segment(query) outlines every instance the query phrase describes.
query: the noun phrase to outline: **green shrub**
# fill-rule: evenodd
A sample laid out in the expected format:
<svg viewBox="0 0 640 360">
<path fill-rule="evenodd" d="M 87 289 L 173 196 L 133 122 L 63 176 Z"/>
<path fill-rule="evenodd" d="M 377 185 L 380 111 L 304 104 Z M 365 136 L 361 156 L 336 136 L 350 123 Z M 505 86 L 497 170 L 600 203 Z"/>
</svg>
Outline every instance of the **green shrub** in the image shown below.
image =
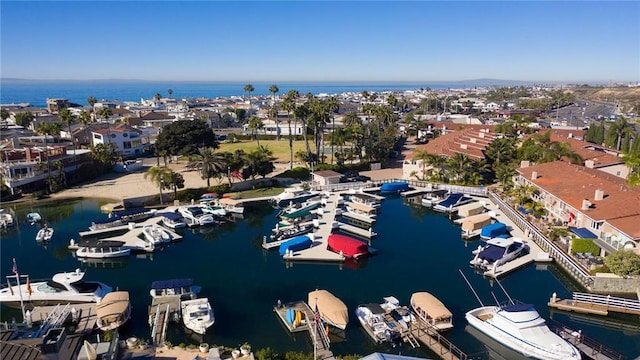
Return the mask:
<svg viewBox="0 0 640 360">
<path fill-rule="evenodd" d="M 198 348 L 198 346 L 194 344 L 189 344 L 187 347 L 187 349 L 193 350 Z"/>
<path fill-rule="evenodd" d="M 620 250 L 611 254 L 605 258 L 605 263 L 610 270 L 615 274 L 621 276 L 625 276 L 640 275 L 640 255 L 635 254 L 634 251 Z"/>
<path fill-rule="evenodd" d="M 226 183 L 222 184 L 213 186 L 210 188 L 212 192 L 215 192 L 221 195 L 230 191 L 231 187 L 228 183 Z"/>
<path fill-rule="evenodd" d="M 300 180 L 309 180 L 311 176 L 310 175 L 310 171 L 308 168 L 302 167 L 298 167 L 291 169 L 284 172 L 275 176 L 276 177 L 288 178 L 292 178 Z"/>
<path fill-rule="evenodd" d="M 594 255 L 600 254 L 600 248 L 594 243 L 594 239 L 586 239 L 576 238 L 572 240 L 571 248 L 573 253 L 590 253 Z"/>
<path fill-rule="evenodd" d="M 186 348 L 186 344 L 184 343 L 180 343 L 178 346 L 179 348 L 184 349 Z"/>
</svg>

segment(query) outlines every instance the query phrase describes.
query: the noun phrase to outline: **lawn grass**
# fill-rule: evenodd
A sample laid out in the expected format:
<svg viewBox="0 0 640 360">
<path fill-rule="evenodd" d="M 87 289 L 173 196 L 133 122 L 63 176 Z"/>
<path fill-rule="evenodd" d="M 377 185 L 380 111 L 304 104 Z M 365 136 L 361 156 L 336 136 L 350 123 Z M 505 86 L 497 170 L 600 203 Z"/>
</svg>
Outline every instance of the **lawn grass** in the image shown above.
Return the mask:
<svg viewBox="0 0 640 360">
<path fill-rule="evenodd" d="M 264 188 L 248 190 L 233 193 L 225 194 L 232 198 L 238 198 L 245 199 L 277 195 L 283 192 L 284 187 L 270 187 L 268 188 Z"/>
<path fill-rule="evenodd" d="M 260 145 L 266 147 L 273 152 L 273 156 L 276 162 L 288 162 L 290 159 L 290 152 L 288 139 L 284 138 L 280 141 L 274 140 L 260 140 Z M 218 151 L 223 152 L 233 152 L 236 150 L 242 150 L 246 152 L 250 152 L 256 149 L 258 145 L 256 141 L 240 141 L 236 142 L 221 143 Z M 295 154 L 297 151 L 305 149 L 304 141 L 300 140 L 301 141 L 294 141 L 293 144 L 294 161 L 296 161 Z"/>
</svg>

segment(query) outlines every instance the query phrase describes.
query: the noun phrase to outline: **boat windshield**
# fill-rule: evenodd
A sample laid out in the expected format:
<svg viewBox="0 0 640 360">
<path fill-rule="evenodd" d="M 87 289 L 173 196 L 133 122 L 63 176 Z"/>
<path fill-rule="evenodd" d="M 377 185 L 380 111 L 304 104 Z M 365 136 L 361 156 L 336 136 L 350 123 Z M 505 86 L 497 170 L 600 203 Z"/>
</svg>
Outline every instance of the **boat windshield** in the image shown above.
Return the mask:
<svg viewBox="0 0 640 360">
<path fill-rule="evenodd" d="M 193 319 L 194 319 L 207 316 L 208 314 L 208 310 L 201 310 L 194 312 L 190 313 L 190 318 Z"/>
<path fill-rule="evenodd" d="M 92 293 L 96 291 L 99 287 L 99 284 L 94 282 L 86 282 L 80 281 L 72 284 L 71 286 L 75 289 L 80 293 Z"/>
<path fill-rule="evenodd" d="M 58 283 L 51 280 L 50 280 L 45 283 L 39 284 L 36 288 L 38 292 L 47 293 L 56 293 L 60 292 L 67 291 L 67 288 L 63 285 Z"/>
</svg>

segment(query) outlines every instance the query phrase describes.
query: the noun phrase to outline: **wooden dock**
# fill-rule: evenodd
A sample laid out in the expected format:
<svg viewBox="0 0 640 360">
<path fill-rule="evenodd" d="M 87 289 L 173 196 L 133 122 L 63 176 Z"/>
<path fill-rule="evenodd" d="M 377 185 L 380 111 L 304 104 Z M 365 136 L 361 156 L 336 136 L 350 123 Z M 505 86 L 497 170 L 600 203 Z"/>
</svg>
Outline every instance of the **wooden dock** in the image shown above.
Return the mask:
<svg viewBox="0 0 640 360">
<path fill-rule="evenodd" d="M 359 236 L 368 239 L 375 237 L 378 234 L 375 232 L 370 228 L 368 230 L 355 226 L 348 224 L 343 223 L 341 222 L 337 222 L 337 228 L 342 231 L 348 232 Z"/>
<path fill-rule="evenodd" d="M 149 308 L 149 322 L 151 329 L 152 342 L 159 345 L 164 344 L 168 322 L 180 317 L 181 308 L 180 306 L 181 302 L 179 296 L 165 296 L 157 298 L 153 298 L 151 306 Z"/>
<path fill-rule="evenodd" d="M 408 197 L 420 195 L 433 191 L 425 188 L 418 188 L 416 189 L 403 192 L 402 192 L 399 194 L 403 197 Z"/>
<path fill-rule="evenodd" d="M 418 317 L 416 317 L 417 321 L 417 325 L 412 325 L 410 328 L 410 332 L 413 337 L 431 349 L 439 357 L 444 360 L 465 360 L 468 358 L 466 354 L 449 340 L 440 334 L 435 327 L 434 327 Z"/>
<path fill-rule="evenodd" d="M 624 355 L 589 337 L 585 336 L 581 331 L 571 329 L 556 321 L 550 320 L 548 323 L 550 329 L 575 346 L 580 351 L 585 354 L 590 358 L 596 360 L 621 360 L 625 358 Z"/>
<path fill-rule="evenodd" d="M 273 310 L 280 319 L 285 327 L 292 333 L 302 332 L 307 331 L 314 346 L 317 354 L 317 359 L 335 360 L 335 358 L 330 350 L 330 341 L 325 331 L 325 326 L 320 319 L 319 325 L 314 322 L 315 317 L 313 312 L 306 302 L 302 301 L 297 301 L 277 306 L 279 305 L 274 306 Z M 286 319 L 286 314 L 291 309 L 300 311 L 303 313 L 301 325 L 297 326 L 288 322 Z"/>
<path fill-rule="evenodd" d="M 64 311 L 64 309 L 67 305 L 43 306 L 34 307 L 30 312 L 30 321 L 36 323 L 41 323 L 41 326 L 57 326 L 69 320 L 69 316 L 72 322 L 76 324 L 75 333 L 82 334 L 91 333 L 96 325 L 97 319 L 95 308 L 96 304 L 94 303 L 83 303 L 81 304 L 68 304 L 68 310 L 69 311 Z M 59 317 L 58 323 L 52 323 L 52 317 Z"/>
<path fill-rule="evenodd" d="M 571 299 L 561 299 L 557 298 L 555 293 L 551 296 L 548 306 L 557 309 L 567 311 L 572 311 L 581 313 L 601 315 L 606 316 L 610 311 L 615 312 L 636 315 L 640 315 L 640 301 L 638 300 L 609 296 L 611 295 L 604 295 L 574 292 Z"/>
<path fill-rule="evenodd" d="M 358 214 L 348 211 L 343 211 L 338 213 L 343 217 L 355 220 L 360 222 L 365 223 L 371 226 L 376 222 L 376 218 L 374 218 L 367 216 Z"/>
</svg>

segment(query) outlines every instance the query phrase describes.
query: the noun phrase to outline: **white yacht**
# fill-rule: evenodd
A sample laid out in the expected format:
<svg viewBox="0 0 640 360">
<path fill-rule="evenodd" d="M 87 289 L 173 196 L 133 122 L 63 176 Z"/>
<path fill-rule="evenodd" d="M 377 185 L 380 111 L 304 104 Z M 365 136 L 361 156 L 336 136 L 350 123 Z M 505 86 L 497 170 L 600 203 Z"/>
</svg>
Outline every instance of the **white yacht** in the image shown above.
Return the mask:
<svg viewBox="0 0 640 360">
<path fill-rule="evenodd" d="M 24 303 L 28 303 L 33 306 L 54 305 L 61 303 L 84 303 L 97 302 L 101 299 L 108 293 L 112 291 L 112 288 L 100 282 L 95 281 L 91 282 L 83 280 L 85 273 L 78 269 L 74 272 L 68 272 L 55 274 L 50 281 L 38 281 L 30 282 L 21 278 L 19 287 L 16 282 L 16 275 L 12 275 L 6 276 L 10 286 L 4 287 L 0 290 L 0 303 L 19 308 L 21 299 Z M 28 277 L 20 274 L 20 278 Z"/>
<path fill-rule="evenodd" d="M 379 343 L 390 342 L 388 343 L 395 344 L 401 340 L 401 334 L 400 329 L 391 327 L 389 323 L 385 319 L 386 312 L 379 304 L 371 303 L 372 304 L 359 305 L 356 309 L 356 316 L 365 330 L 373 340 L 374 342 Z"/>
<path fill-rule="evenodd" d="M 485 306 L 482 302 L 464 274 L 460 270 L 461 274 L 474 294 L 481 306 L 466 312 L 465 317 L 470 326 L 505 346 L 527 357 L 544 360 L 581 360 L 581 353 L 570 343 L 549 329 L 545 321 L 536 310 L 533 305 L 516 302 L 512 299 L 498 280 L 495 280 L 509 300 L 507 305 L 501 305 Z"/>
<path fill-rule="evenodd" d="M 291 203 L 295 203 L 302 202 L 312 197 L 317 196 L 322 193 L 318 191 L 306 190 L 301 187 L 292 187 L 290 188 L 285 188 L 283 192 L 275 196 L 272 200 L 277 206 L 281 207 L 289 205 Z"/>
<path fill-rule="evenodd" d="M 131 248 L 124 248 L 125 242 L 121 241 L 95 240 L 84 240 L 77 243 L 71 238 L 68 248 L 71 250 L 75 250 L 76 257 L 81 258 L 87 258 L 100 259 L 130 256 Z"/>
<path fill-rule="evenodd" d="M 213 325 L 215 320 L 213 310 L 207 298 L 197 298 L 197 299 L 181 301 L 181 305 L 182 319 L 185 327 L 200 335 L 204 335 L 207 329 Z"/>
<path fill-rule="evenodd" d="M 223 197 L 217 201 L 217 204 L 227 211 L 228 213 L 243 214 L 244 214 L 244 209 L 245 209 L 242 202 L 241 201 L 230 198 L 225 198 Z"/>
<path fill-rule="evenodd" d="M 163 225 L 169 228 L 174 229 L 181 228 L 186 226 L 186 224 L 183 220 L 183 218 L 179 213 L 171 212 L 166 212 L 159 214 L 161 217 L 161 221 Z"/>
<path fill-rule="evenodd" d="M 0 209 L 0 226 L 3 227 L 10 227 L 14 226 L 14 219 L 11 213 L 8 212 L 4 209 Z"/>
<path fill-rule="evenodd" d="M 211 201 L 200 201 L 200 206 L 205 213 L 210 214 L 216 217 L 222 218 L 226 216 L 227 215 L 227 211 L 225 209 Z"/>
<path fill-rule="evenodd" d="M 211 214 L 206 214 L 201 207 L 197 206 L 188 206 L 184 207 L 180 207 L 178 210 L 185 220 L 188 226 L 201 226 L 214 224 L 215 220 Z"/>
<path fill-rule="evenodd" d="M 470 262 L 471 265 L 479 267 L 485 270 L 491 270 L 495 272 L 497 267 L 510 261 L 518 257 L 527 247 L 523 239 L 516 237 L 509 238 L 494 238 L 487 241 L 485 246 L 480 246 L 472 252 L 476 255 Z"/>
<path fill-rule="evenodd" d="M 167 243 L 171 241 L 171 236 L 165 229 L 160 226 L 156 224 L 149 224 L 144 226 L 142 232 L 146 240 L 155 245 L 158 245 L 163 243 Z"/>
<path fill-rule="evenodd" d="M 470 325 L 500 343 L 528 357 L 546 360 L 581 360 L 581 354 L 574 346 L 549 329 L 544 320 L 531 304 L 512 303 L 507 306 L 482 306 L 467 312 L 465 316 Z"/>
</svg>

